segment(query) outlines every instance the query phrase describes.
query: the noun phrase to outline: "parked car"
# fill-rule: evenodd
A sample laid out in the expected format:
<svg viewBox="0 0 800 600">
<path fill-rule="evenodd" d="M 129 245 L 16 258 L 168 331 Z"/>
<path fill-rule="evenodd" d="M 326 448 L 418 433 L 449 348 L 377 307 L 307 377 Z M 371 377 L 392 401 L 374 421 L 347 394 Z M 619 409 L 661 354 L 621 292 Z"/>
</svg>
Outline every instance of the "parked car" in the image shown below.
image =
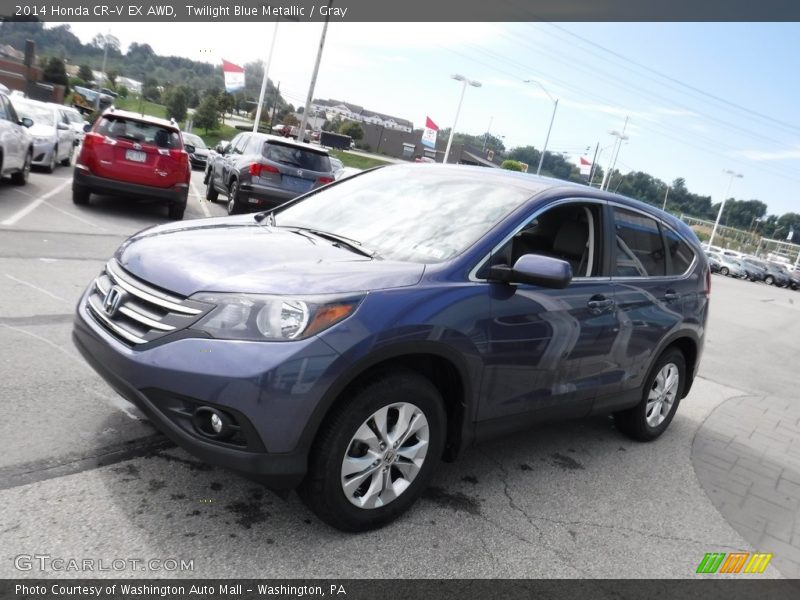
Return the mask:
<svg viewBox="0 0 800 600">
<path fill-rule="evenodd" d="M 788 272 L 789 277 L 790 281 L 789 280 L 789 285 L 792 290 L 796 290 L 800 289 L 800 270 L 793 270 Z"/>
<path fill-rule="evenodd" d="M 206 175 L 206 200 L 216 201 L 220 193 L 228 195 L 227 210 L 231 214 L 274 207 L 320 186 L 335 181 L 327 150 L 280 137 L 265 134 L 248 132 L 237 135 L 212 161 Z"/>
<path fill-rule="evenodd" d="M 32 119 L 33 125 L 28 129 L 33 139 L 33 156 L 32 165 L 43 167 L 47 173 L 52 173 L 58 164 L 65 166 L 70 165 L 75 145 L 75 135 L 60 108 L 56 105 L 23 98 L 14 98 L 13 105 L 20 117 Z"/>
<path fill-rule="evenodd" d="M 210 151 L 203 140 L 197 135 L 185 132 L 182 133 L 184 145 L 189 157 L 191 166 L 205 169 L 207 164 Z"/>
<path fill-rule="evenodd" d="M 751 281 L 763 282 L 766 278 L 767 272 L 766 264 L 754 257 L 746 256 L 740 262 L 745 271 L 746 278 Z"/>
<path fill-rule="evenodd" d="M 790 278 L 788 273 L 781 264 L 766 262 L 766 273 L 764 282 L 770 285 L 774 285 L 780 287 L 786 287 L 790 285 Z"/>
<path fill-rule="evenodd" d="M 710 291 L 710 270 L 694 233 L 682 222 L 650 205 L 586 187 L 507 171 L 461 166 L 394 165 L 368 172 L 309 193 L 268 212 L 149 228 L 125 241 L 78 302 L 73 338 L 81 354 L 113 388 L 136 405 L 172 440 L 201 459 L 247 474 L 275 489 L 294 488 L 322 520 L 343 530 L 358 531 L 385 525 L 409 508 L 424 490 L 441 458 L 452 460 L 471 443 L 550 419 L 613 413 L 618 430 L 636 440 L 653 441 L 666 430 L 692 385 L 702 353 Z"/>
<path fill-rule="evenodd" d="M 746 273 L 739 260 L 729 255 L 723 254 L 719 254 L 715 252 L 707 252 L 708 256 L 712 257 L 720 263 L 719 273 L 723 275 L 730 276 L 738 278 L 742 278 L 746 277 Z"/>
<path fill-rule="evenodd" d="M 73 107 L 80 111 L 83 114 L 91 114 L 97 110 L 105 111 L 112 107 L 114 98 L 110 95 L 80 86 L 74 86 L 72 96 Z"/>
<path fill-rule="evenodd" d="M 72 107 L 58 105 L 54 105 L 60 110 L 61 110 L 66 122 L 74 132 L 74 144 L 78 145 L 82 142 L 86 132 L 91 128 L 91 124 L 83 116 L 78 110 Z"/>
<path fill-rule="evenodd" d="M 721 266 L 722 266 L 720 260 L 716 254 L 712 252 L 706 252 L 706 257 L 709 264 L 710 269 L 712 273 L 716 273 L 720 272 Z"/>
<path fill-rule="evenodd" d="M 28 180 L 33 154 L 33 140 L 28 130 L 33 124 L 31 118 L 19 116 L 9 98 L 5 93 L 0 92 L 0 177 L 9 176 L 16 185 L 25 185 Z"/>
<path fill-rule="evenodd" d="M 186 206 L 191 173 L 188 155 L 184 148 L 179 129 L 164 119 L 123 111 L 107 111 L 98 119 L 90 132 L 86 134 L 75 166 L 72 189 L 74 203 L 84 205 L 89 203 L 91 193 L 111 194 L 132 197 L 147 197 L 161 199 L 167 204 L 169 217 L 178 220 L 182 219 Z"/>
</svg>

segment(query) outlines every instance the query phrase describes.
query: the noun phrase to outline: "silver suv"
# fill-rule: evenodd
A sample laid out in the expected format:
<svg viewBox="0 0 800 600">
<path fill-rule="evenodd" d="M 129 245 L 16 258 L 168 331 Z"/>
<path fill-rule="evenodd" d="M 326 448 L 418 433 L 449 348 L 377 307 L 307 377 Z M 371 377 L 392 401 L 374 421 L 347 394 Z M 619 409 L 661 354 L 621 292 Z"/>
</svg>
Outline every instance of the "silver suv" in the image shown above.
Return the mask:
<svg viewBox="0 0 800 600">
<path fill-rule="evenodd" d="M 31 166 L 33 149 L 32 138 L 27 130 L 33 123 L 31 119 L 19 117 L 8 97 L 5 93 L 0 92 L 0 177 L 10 175 L 14 183 L 20 185 L 26 185 Z"/>
<path fill-rule="evenodd" d="M 334 176 L 328 154 L 325 149 L 280 137 L 257 133 L 240 133 L 214 157 L 206 172 L 206 200 L 216 201 L 221 193 L 228 197 L 227 209 L 229 214 L 273 208 L 313 189 L 334 181 Z"/>
</svg>

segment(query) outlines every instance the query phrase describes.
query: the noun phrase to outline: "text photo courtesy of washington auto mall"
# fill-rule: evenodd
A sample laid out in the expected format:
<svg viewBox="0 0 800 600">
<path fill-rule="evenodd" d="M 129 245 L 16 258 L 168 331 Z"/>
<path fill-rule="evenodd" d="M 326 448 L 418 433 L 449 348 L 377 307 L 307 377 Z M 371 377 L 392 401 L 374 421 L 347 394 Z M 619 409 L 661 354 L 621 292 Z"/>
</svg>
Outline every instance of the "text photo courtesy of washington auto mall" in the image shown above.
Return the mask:
<svg viewBox="0 0 800 600">
<path fill-rule="evenodd" d="M 798 597 L 800 572 L 800 405 L 796 365 L 800 350 L 800 122 L 797 117 L 800 10 L 783 3 L 677 2 L 657 8 L 626 0 L 555 2 L 376 3 L 359 0 L 151 4 L 0 1 L 0 597 L 470 597 Z"/>
</svg>

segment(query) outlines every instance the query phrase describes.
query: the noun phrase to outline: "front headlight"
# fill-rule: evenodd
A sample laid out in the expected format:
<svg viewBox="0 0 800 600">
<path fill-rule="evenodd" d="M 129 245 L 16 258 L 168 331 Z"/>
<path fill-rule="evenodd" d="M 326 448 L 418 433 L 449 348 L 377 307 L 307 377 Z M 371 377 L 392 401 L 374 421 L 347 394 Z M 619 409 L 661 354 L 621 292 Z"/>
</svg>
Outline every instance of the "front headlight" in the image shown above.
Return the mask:
<svg viewBox="0 0 800 600">
<path fill-rule="evenodd" d="M 344 319 L 354 312 L 362 297 L 345 296 L 293 298 L 289 297 L 251 294 L 199 293 L 192 296 L 192 300 L 217 305 L 193 327 L 221 339 L 269 341 L 283 341 L 304 339 L 320 332 Z"/>
</svg>

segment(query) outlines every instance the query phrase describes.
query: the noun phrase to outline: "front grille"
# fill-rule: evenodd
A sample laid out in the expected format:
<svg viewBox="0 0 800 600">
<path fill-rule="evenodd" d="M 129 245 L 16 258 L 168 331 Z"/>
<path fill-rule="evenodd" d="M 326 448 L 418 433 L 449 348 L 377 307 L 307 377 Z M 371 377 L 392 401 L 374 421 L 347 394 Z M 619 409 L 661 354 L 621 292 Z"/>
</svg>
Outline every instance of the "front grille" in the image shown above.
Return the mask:
<svg viewBox="0 0 800 600">
<path fill-rule="evenodd" d="M 129 345 L 135 346 L 149 343 L 187 327 L 196 321 L 211 307 L 207 305 L 166 293 L 143 282 L 123 270 L 116 260 L 112 259 L 107 263 L 103 272 L 95 279 L 87 299 L 87 307 L 91 315 L 105 328 L 117 338 Z"/>
</svg>

